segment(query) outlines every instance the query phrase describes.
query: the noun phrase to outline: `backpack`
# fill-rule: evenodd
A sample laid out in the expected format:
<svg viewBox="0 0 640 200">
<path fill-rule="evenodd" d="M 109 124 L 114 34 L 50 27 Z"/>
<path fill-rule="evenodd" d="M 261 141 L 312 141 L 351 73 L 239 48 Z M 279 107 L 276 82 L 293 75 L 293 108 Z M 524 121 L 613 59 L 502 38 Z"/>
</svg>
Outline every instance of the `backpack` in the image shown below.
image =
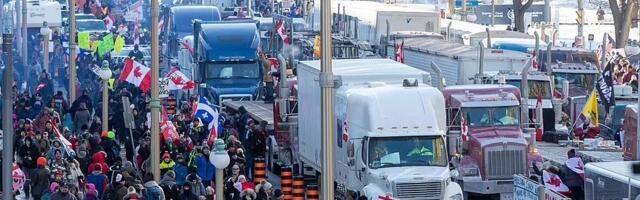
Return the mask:
<svg viewBox="0 0 640 200">
<path fill-rule="evenodd" d="M 146 200 L 160 200 L 160 199 L 162 192 L 160 187 L 156 185 L 157 186 L 147 187 L 146 190 L 146 196 L 145 194 Z"/>
</svg>

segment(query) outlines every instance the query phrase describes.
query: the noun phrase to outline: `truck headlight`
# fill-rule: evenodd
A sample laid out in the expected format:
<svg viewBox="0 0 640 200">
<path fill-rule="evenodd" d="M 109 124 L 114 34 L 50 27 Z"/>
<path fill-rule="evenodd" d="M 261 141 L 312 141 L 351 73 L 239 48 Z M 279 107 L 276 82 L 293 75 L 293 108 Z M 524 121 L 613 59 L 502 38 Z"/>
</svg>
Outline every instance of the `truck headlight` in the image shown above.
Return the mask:
<svg viewBox="0 0 640 200">
<path fill-rule="evenodd" d="M 463 198 L 462 194 L 458 193 L 460 194 L 456 194 L 449 197 L 449 200 L 463 200 Z"/>
<path fill-rule="evenodd" d="M 471 177 L 475 176 L 479 176 L 479 169 L 477 168 L 462 168 L 462 175 L 465 176 L 471 176 Z"/>
</svg>

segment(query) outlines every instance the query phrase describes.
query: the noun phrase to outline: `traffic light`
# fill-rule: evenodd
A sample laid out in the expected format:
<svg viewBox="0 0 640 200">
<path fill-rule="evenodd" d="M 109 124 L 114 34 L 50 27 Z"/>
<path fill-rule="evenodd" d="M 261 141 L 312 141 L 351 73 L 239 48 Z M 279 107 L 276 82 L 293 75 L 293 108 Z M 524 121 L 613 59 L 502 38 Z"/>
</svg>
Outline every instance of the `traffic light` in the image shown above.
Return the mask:
<svg viewBox="0 0 640 200">
<path fill-rule="evenodd" d="M 576 16 L 576 21 L 578 25 L 582 25 L 584 24 L 583 11 L 584 10 L 578 10 L 577 12 L 576 10 L 577 18 Z"/>
</svg>

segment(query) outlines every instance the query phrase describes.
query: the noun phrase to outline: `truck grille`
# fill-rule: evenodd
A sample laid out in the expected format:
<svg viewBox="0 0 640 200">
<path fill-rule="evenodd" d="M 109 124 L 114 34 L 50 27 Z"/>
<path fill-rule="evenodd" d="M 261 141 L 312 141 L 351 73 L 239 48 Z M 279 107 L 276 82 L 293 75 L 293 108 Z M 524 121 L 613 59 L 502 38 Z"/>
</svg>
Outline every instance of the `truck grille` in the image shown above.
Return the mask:
<svg viewBox="0 0 640 200">
<path fill-rule="evenodd" d="M 394 187 L 394 197 L 398 199 L 440 199 L 441 195 L 442 186 L 442 182 L 419 182 L 417 183 L 396 183 Z"/>
<path fill-rule="evenodd" d="M 221 96 L 220 98 L 220 102 L 227 101 L 251 101 L 253 100 L 251 95 L 232 95 L 234 96 L 228 95 L 230 96 Z"/>
<path fill-rule="evenodd" d="M 526 161 L 525 146 L 495 146 L 485 148 L 485 176 L 489 179 L 508 179 L 512 178 L 514 174 L 524 174 L 526 167 Z"/>
</svg>

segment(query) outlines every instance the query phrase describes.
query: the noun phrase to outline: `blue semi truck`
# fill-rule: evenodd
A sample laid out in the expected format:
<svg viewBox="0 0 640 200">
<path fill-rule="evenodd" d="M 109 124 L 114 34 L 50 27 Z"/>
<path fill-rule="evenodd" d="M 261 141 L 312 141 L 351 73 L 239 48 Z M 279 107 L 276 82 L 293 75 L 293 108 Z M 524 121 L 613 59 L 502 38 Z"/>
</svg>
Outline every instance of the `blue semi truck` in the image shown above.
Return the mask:
<svg viewBox="0 0 640 200">
<path fill-rule="evenodd" d="M 209 6 L 200 5 L 196 6 L 175 6 L 170 8 L 167 27 L 169 28 L 169 41 L 172 41 L 169 43 L 171 55 L 176 55 L 176 52 L 180 49 L 180 44 L 184 37 L 188 36 L 193 34 L 193 20 L 212 21 L 221 21 L 222 18 L 219 9 L 215 6 Z"/>
<path fill-rule="evenodd" d="M 228 100 L 256 100 L 258 88 L 262 85 L 262 64 L 258 52 L 260 45 L 260 39 L 256 21 L 252 20 L 238 21 L 229 21 L 203 22 L 196 20 L 193 27 L 194 31 L 194 66 L 194 78 L 198 84 L 198 94 L 206 96 L 211 101 L 218 105 L 223 101 Z"/>
</svg>

